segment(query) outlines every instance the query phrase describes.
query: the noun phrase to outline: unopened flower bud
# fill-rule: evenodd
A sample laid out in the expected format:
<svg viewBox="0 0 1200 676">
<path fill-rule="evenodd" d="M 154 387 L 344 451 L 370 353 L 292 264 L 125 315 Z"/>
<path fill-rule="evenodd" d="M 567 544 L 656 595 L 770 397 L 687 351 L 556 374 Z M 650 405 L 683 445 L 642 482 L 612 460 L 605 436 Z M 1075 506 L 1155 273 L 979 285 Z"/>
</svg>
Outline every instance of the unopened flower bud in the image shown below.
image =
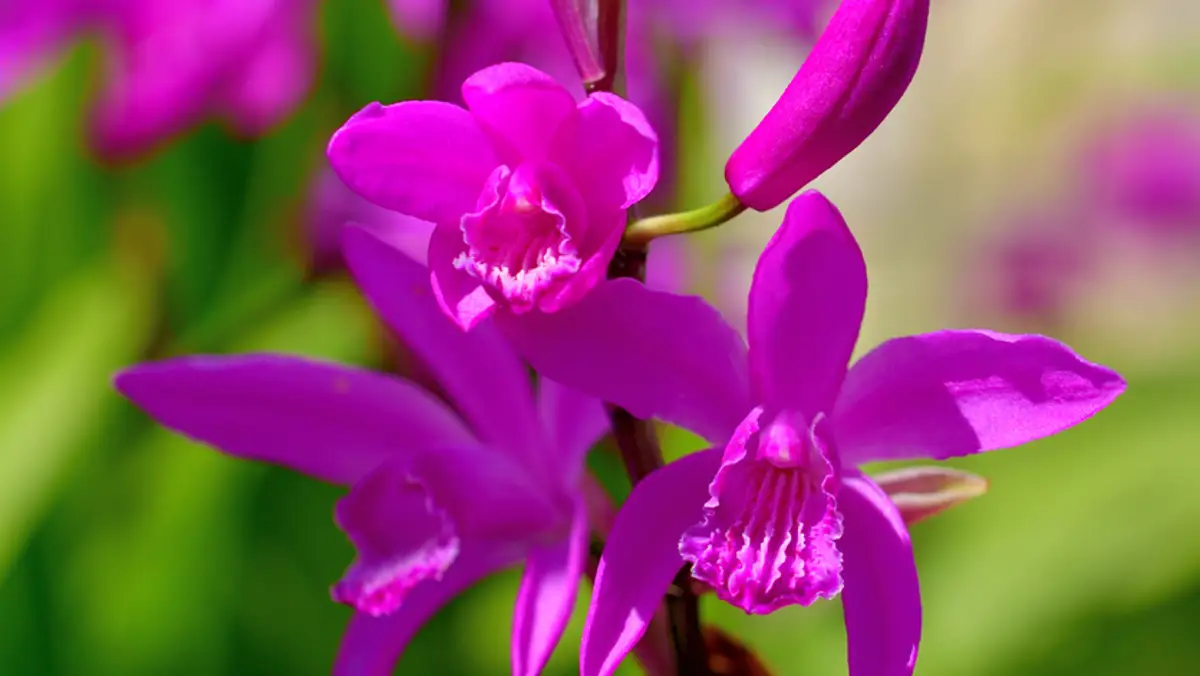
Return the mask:
<svg viewBox="0 0 1200 676">
<path fill-rule="evenodd" d="M 761 212 L 779 205 L 862 143 L 875 130 L 900 99 L 914 76 L 923 48 L 929 10 L 929 0 L 844 0 L 787 89 L 759 124 L 732 154 L 726 165 L 726 179 L 734 195 L 745 205 Z"/>
</svg>

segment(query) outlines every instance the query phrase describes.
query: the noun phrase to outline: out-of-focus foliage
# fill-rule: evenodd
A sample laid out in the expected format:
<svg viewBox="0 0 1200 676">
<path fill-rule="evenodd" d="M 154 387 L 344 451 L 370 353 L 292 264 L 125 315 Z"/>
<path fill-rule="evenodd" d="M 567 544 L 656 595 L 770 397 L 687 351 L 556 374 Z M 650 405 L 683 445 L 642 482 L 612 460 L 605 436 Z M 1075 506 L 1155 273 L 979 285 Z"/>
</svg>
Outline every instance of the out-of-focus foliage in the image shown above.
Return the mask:
<svg viewBox="0 0 1200 676">
<path fill-rule="evenodd" d="M 94 44 L 73 46 L 0 110 L 0 675 L 327 674 L 348 610 L 329 601 L 326 589 L 352 559 L 352 550 L 331 520 L 339 490 L 281 470 L 235 461 L 161 430 L 119 399 L 107 383 L 110 372 L 133 361 L 179 353 L 279 350 L 385 367 L 391 358 L 373 318 L 346 280 L 306 276 L 305 207 L 330 131 L 366 102 L 418 97 L 432 57 L 429 48 L 402 43 L 378 0 L 338 0 L 321 6 L 322 67 L 314 94 L 288 122 L 257 142 L 234 141 L 215 126 L 204 126 L 133 167 L 103 168 L 83 150 L 84 106 L 101 58 Z M 1200 489 L 1200 359 L 1196 312 L 1200 249 L 1171 248 L 1169 273 L 1160 253 L 1117 245 L 1103 254 L 1108 275 L 1085 292 L 1078 311 L 1051 332 L 1128 375 L 1129 393 L 1096 421 L 1048 441 L 957 463 L 992 480 L 988 495 L 913 528 L 925 595 L 926 626 L 919 675 L 1200 674 Z M 1200 26 L 1166 10 L 1188 11 L 1192 1 L 961 2 L 937 4 L 922 72 L 893 119 L 821 184 L 862 237 L 874 284 L 864 348 L 887 336 L 962 322 L 956 288 L 970 283 L 962 261 L 1003 214 L 1060 199 L 1090 110 L 1101 118 L 1134 96 L 1200 97 Z M 716 196 L 723 156 L 777 93 L 780 80 L 727 77 L 755 70 L 757 46 L 705 55 L 708 70 L 683 82 L 681 193 L 686 207 Z M 423 631 L 400 663 L 401 673 L 505 674 L 516 573 L 497 577 L 455 602 Z M 708 598 L 703 611 L 756 649 L 781 674 L 844 674 L 844 642 L 837 603 L 749 618 Z M 719 300 L 750 276 L 730 263 L 744 249 L 753 262 L 778 213 L 705 235 L 693 252 L 695 287 Z M 583 603 L 548 671 L 566 675 L 575 669 Z M 601 449 L 591 463 L 619 493 L 618 464 Z M 972 307 L 969 314 L 1000 330 L 1021 330 L 1012 318 Z M 669 453 L 696 445 L 669 432 Z"/>
</svg>

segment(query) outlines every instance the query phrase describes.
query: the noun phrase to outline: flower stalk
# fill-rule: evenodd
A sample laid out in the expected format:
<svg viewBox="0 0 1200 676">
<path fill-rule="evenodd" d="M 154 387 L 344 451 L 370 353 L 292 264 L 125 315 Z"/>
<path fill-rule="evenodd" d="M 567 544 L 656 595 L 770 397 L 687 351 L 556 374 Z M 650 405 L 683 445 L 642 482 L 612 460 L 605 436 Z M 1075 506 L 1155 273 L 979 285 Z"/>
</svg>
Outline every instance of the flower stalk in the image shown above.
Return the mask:
<svg viewBox="0 0 1200 676">
<path fill-rule="evenodd" d="M 585 88 L 588 93 L 603 91 L 621 93 L 624 88 L 623 76 L 624 70 L 624 30 L 626 14 L 624 0 L 598 0 L 597 24 L 597 37 L 603 72 L 603 77 L 591 83 L 585 77 Z"/>
<path fill-rule="evenodd" d="M 590 93 L 593 84 L 611 79 L 611 75 L 606 72 L 600 47 L 597 43 L 598 28 L 597 14 L 591 10 L 592 3 L 587 0 L 551 0 L 551 4 L 570 53 L 582 80 Z"/>
<path fill-rule="evenodd" d="M 671 235 L 695 232 L 715 227 L 729 221 L 747 209 L 733 194 L 729 193 L 711 204 L 689 211 L 651 217 L 635 221 L 626 230 L 623 241 L 627 245 L 644 245 L 656 238 Z"/>
</svg>

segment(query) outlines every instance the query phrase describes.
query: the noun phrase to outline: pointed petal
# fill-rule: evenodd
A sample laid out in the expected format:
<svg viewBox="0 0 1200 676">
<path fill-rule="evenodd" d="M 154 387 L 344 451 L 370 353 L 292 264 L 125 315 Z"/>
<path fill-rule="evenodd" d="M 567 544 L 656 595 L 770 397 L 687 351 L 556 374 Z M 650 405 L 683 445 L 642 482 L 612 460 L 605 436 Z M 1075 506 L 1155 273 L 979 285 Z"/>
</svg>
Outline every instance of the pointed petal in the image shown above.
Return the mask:
<svg viewBox="0 0 1200 676">
<path fill-rule="evenodd" d="M 512 663 L 514 676 L 537 676 L 545 666 L 560 638 L 574 608 L 579 583 L 588 551 L 588 539 L 589 535 L 587 513 L 581 498 L 577 499 L 571 531 L 565 540 L 534 546 L 528 557 L 516 604 L 512 642 Z"/>
<path fill-rule="evenodd" d="M 549 75 L 525 63 L 499 63 L 479 71 L 467 78 L 462 85 L 462 95 L 468 109 L 485 128 L 498 136 L 501 144 L 512 148 L 515 153 L 509 160 L 514 164 L 522 160 L 539 160 L 545 158 L 552 136 L 566 118 L 575 111 L 576 103 L 571 93 Z"/>
<path fill-rule="evenodd" d="M 1064 344 L 1038 335 L 1013 335 L 975 330 L 948 330 L 890 340 L 871 351 L 854 365 L 847 377 L 832 417 L 844 463 L 921 458 L 941 459 L 1018 445 L 1059 432 L 1083 421 L 1114 401 L 1126 389 L 1122 378 L 1110 369 L 1085 361 Z"/>
<path fill-rule="evenodd" d="M 658 139 L 642 111 L 635 105 L 613 94 L 602 92 L 593 94 L 580 104 L 576 114 L 566 119 L 555 135 L 550 147 L 550 158 L 574 177 L 586 201 L 598 210 L 628 208 L 648 195 L 657 183 L 659 172 Z"/>
<path fill-rule="evenodd" d="M 551 445 L 550 456 L 559 468 L 558 474 L 570 486 L 576 485 L 584 470 L 586 454 L 609 430 L 608 416 L 600 401 L 543 376 L 539 380 L 538 400 L 540 416 Z"/>
<path fill-rule="evenodd" d="M 866 477 L 847 477 L 843 483 L 839 498 L 845 529 L 840 545 L 843 555 L 844 589 L 842 595 L 847 633 L 850 676 L 910 676 L 915 666 L 921 630 L 921 604 L 918 577 L 908 532 L 899 514 L 883 492 Z"/>
<path fill-rule="evenodd" d="M 619 514 L 605 546 L 594 584 L 592 600 L 584 630 L 581 652 L 581 676 L 609 676 L 645 632 L 673 578 L 684 563 L 679 552 L 679 542 L 684 531 L 702 520 L 704 505 L 708 498 L 708 485 L 720 465 L 722 454 L 714 449 L 686 456 L 651 473 L 635 487 Z"/>
<path fill-rule="evenodd" d="M 477 546 L 473 543 L 464 543 L 463 549 L 454 563 L 438 583 L 422 585 L 411 592 L 395 612 L 385 617 L 373 617 L 364 613 L 355 613 L 343 637 L 333 671 L 335 676 L 391 676 L 396 663 L 412 638 L 425 623 L 454 597 L 484 577 L 519 560 L 521 554 L 504 546 Z"/>
<path fill-rule="evenodd" d="M 473 438 L 460 419 L 427 392 L 403 380 L 358 369 L 296 357 L 264 354 L 257 355 L 184 357 L 133 366 L 115 376 L 115 388 L 165 426 L 235 456 L 282 465 L 326 481 L 351 484 L 389 458 L 448 444 L 473 443 Z"/>
<path fill-rule="evenodd" d="M 327 152 L 331 165 L 346 185 L 363 197 L 383 207 L 439 224 L 456 224 L 462 215 L 472 210 L 488 176 L 499 163 L 488 139 L 474 117 L 464 109 L 447 103 L 430 101 L 408 101 L 390 105 L 370 104 L 352 117 L 332 136 Z"/>
<path fill-rule="evenodd" d="M 469 332 L 463 332 L 445 317 L 431 293 L 428 270 L 370 230 L 347 228 L 343 236 L 344 254 L 359 286 L 380 315 L 408 347 L 415 351 L 436 376 L 439 383 L 482 440 L 504 449 L 533 468 L 544 464 L 543 443 L 528 370 L 492 325 L 482 325 Z"/>
<path fill-rule="evenodd" d="M 651 291 L 632 279 L 619 279 L 598 285 L 582 302 L 552 315 L 532 313 L 521 317 L 499 316 L 500 326 L 515 348 L 540 373 L 605 401 L 621 406 L 640 418 L 658 418 L 690 430 L 715 443 L 723 444 L 751 408 L 746 373 L 745 347 L 737 333 L 722 320 L 716 311 L 699 298 Z"/>
<path fill-rule="evenodd" d="M 803 64 L 776 104 L 729 158 L 724 172 L 732 191 L 742 203 L 761 212 L 777 206 L 852 151 L 875 130 L 901 98 L 914 76 L 924 45 L 930 0 L 845 0 L 838 9 Z"/>
<path fill-rule="evenodd" d="M 867 289 L 866 270 L 861 251 L 836 207 L 820 194 L 812 190 L 791 201 L 782 224 L 758 260 L 749 297 L 748 326 L 752 377 L 765 405 L 800 411 L 810 420 L 831 408 L 856 342 L 864 311 Z"/>
</svg>

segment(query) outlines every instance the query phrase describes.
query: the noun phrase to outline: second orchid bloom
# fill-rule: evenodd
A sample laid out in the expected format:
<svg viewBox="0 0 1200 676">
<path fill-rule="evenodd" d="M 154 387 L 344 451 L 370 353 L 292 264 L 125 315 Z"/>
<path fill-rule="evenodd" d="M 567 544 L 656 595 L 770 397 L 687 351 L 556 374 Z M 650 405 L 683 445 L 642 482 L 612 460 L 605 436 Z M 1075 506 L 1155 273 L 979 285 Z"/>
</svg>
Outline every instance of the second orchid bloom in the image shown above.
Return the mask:
<svg viewBox="0 0 1200 676">
<path fill-rule="evenodd" d="M 603 280 L 626 226 L 626 209 L 650 193 L 658 178 L 657 138 L 639 109 L 618 96 L 598 92 L 578 103 L 569 91 L 546 74 L 524 64 L 510 63 L 486 68 L 467 79 L 462 88 L 466 108 L 443 102 L 417 101 L 386 105 L 372 104 L 351 118 L 333 137 L 327 153 L 336 172 L 350 188 L 376 204 L 435 224 L 428 255 L 434 294 L 449 317 L 467 331 L 497 310 L 513 315 L 553 313 L 573 305 Z"/>
</svg>

